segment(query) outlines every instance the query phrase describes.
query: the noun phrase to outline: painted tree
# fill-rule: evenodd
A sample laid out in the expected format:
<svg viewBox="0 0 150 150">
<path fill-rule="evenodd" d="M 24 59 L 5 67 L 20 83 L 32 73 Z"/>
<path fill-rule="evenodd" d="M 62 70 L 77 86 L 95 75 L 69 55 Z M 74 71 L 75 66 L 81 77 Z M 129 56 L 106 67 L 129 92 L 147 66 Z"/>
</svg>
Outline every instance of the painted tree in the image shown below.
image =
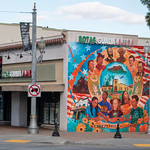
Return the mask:
<svg viewBox="0 0 150 150">
<path fill-rule="evenodd" d="M 141 2 L 142 4 L 147 6 L 148 10 L 148 12 L 145 17 L 148 27 L 150 28 L 150 0 L 141 0 Z"/>
</svg>

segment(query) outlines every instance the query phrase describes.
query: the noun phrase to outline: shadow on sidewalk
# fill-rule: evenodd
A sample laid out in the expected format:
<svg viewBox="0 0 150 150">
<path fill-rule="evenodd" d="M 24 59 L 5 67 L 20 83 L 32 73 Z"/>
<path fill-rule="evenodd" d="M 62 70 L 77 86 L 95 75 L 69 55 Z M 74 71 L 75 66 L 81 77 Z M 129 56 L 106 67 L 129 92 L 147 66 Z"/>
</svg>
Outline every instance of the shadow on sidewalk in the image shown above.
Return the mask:
<svg viewBox="0 0 150 150">
<path fill-rule="evenodd" d="M 98 132 L 100 133 L 92 132 L 73 132 L 59 131 L 60 137 L 63 138 L 70 140 L 76 141 L 85 140 L 90 140 L 103 139 L 114 138 L 114 132 Z M 23 127 L 7 126 L 0 126 L 0 135 L 27 135 L 28 133 L 28 127 Z M 122 138 L 126 138 L 141 139 L 150 139 L 150 135 L 144 133 L 138 132 L 121 132 Z M 54 130 L 50 129 L 45 129 L 40 127 L 39 129 L 39 133 L 38 135 L 52 136 L 52 134 Z"/>
</svg>

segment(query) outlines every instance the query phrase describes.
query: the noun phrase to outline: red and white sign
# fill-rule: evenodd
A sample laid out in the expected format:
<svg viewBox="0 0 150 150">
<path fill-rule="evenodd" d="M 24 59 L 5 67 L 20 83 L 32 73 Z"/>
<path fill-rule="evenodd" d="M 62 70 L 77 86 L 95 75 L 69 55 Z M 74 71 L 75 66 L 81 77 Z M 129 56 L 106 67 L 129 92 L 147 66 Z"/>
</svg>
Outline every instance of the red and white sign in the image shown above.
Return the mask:
<svg viewBox="0 0 150 150">
<path fill-rule="evenodd" d="M 28 87 L 28 97 L 41 97 L 41 89 L 39 84 L 29 84 Z"/>
</svg>

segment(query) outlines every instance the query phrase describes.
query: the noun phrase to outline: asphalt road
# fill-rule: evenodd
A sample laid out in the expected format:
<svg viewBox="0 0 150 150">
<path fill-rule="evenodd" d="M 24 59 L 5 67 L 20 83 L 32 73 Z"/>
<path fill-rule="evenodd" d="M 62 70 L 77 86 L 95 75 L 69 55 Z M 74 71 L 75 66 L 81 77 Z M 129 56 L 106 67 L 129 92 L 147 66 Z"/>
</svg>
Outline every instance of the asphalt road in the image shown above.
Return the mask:
<svg viewBox="0 0 150 150">
<path fill-rule="evenodd" d="M 133 146 L 129 147 L 108 147 L 94 146 L 78 145 L 52 145 L 44 143 L 40 144 L 42 143 L 7 143 L 3 142 L 1 143 L 0 144 L 0 150 L 121 150 L 119 149 L 124 150 L 150 150 L 150 147 L 137 147 Z"/>
</svg>

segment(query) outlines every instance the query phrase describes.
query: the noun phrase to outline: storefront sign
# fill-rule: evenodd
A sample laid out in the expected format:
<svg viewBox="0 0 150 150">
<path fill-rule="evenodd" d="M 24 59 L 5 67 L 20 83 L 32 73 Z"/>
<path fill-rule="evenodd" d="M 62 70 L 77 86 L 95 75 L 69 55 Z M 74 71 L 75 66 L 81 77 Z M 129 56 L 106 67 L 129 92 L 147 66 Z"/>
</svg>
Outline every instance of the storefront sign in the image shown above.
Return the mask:
<svg viewBox="0 0 150 150">
<path fill-rule="evenodd" d="M 2 78 L 7 78 L 20 77 L 31 77 L 31 72 L 33 71 L 29 70 L 22 70 L 18 71 L 10 71 L 2 72 Z"/>
<path fill-rule="evenodd" d="M 98 37 L 83 36 L 79 36 L 78 38 L 78 42 L 81 43 L 97 44 L 103 44 L 118 45 L 129 46 L 133 46 L 133 39 L 116 38 L 112 38 Z"/>
</svg>

